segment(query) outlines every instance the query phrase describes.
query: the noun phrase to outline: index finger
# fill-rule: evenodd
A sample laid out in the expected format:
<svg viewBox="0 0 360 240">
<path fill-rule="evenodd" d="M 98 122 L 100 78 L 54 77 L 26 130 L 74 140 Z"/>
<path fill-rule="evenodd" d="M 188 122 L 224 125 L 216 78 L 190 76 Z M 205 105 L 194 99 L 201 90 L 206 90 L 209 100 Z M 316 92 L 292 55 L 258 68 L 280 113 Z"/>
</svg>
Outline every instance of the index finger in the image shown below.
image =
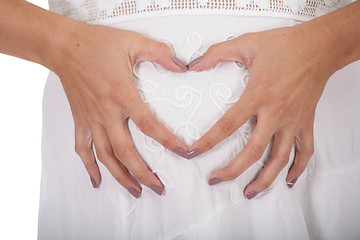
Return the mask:
<svg viewBox="0 0 360 240">
<path fill-rule="evenodd" d="M 224 167 L 216 170 L 211 173 L 209 179 L 209 184 L 212 185 L 219 183 L 223 181 L 230 181 L 235 179 L 239 176 L 258 160 L 261 159 L 274 133 L 274 128 L 275 122 L 267 118 L 261 118 L 259 117 L 254 131 L 246 145 L 230 163 Z"/>
<path fill-rule="evenodd" d="M 219 120 L 199 139 L 192 145 L 189 149 L 188 159 L 194 158 L 200 154 L 205 152 L 211 149 L 220 142 L 231 135 L 250 118 L 252 114 L 248 105 L 240 98 L 233 106 L 229 108 Z"/>
<path fill-rule="evenodd" d="M 158 142 L 167 149 L 182 157 L 187 158 L 187 146 L 177 137 L 165 126 L 156 118 L 148 106 L 144 103 L 140 97 L 135 99 L 130 110 L 129 108 L 129 116 L 135 124 L 143 133 L 152 138 Z"/>
</svg>

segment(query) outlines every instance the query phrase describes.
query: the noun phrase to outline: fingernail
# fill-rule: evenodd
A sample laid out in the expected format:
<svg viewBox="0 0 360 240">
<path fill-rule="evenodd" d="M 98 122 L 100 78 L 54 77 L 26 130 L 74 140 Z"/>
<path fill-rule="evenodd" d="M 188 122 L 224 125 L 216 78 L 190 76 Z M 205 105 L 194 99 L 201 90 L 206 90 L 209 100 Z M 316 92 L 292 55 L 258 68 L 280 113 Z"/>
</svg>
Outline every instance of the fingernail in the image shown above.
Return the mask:
<svg viewBox="0 0 360 240">
<path fill-rule="evenodd" d="M 183 63 L 184 62 L 179 59 L 180 58 L 175 57 L 173 59 L 174 63 L 184 70 L 188 69 L 187 68 L 187 66 Z"/>
<path fill-rule="evenodd" d="M 196 149 L 194 149 L 188 153 L 187 158 L 190 159 L 191 159 L 197 156 L 201 153 L 200 150 Z"/>
<path fill-rule="evenodd" d="M 150 185 L 150 187 L 153 191 L 159 195 L 162 195 L 163 191 L 164 190 L 160 187 L 156 185 Z"/>
<path fill-rule="evenodd" d="M 299 178 L 295 178 L 290 182 L 291 183 L 287 182 L 288 187 L 291 188 L 292 188 L 298 179 Z"/>
<path fill-rule="evenodd" d="M 92 185 L 93 185 L 93 188 L 97 188 L 97 185 L 95 180 L 93 179 L 95 178 L 90 177 Z"/>
<path fill-rule="evenodd" d="M 214 185 L 219 183 L 223 181 L 222 179 L 218 178 L 213 178 L 209 180 L 209 185 Z"/>
<path fill-rule="evenodd" d="M 241 68 L 244 68 L 246 66 L 240 62 L 236 61 L 235 60 L 236 65 Z"/>
<path fill-rule="evenodd" d="M 246 195 L 247 199 L 249 199 L 249 200 L 255 197 L 255 196 L 259 193 L 254 191 L 252 192 L 251 192 Z"/>
<path fill-rule="evenodd" d="M 133 187 L 130 187 L 126 189 L 136 198 L 139 198 L 140 196 L 140 192 L 138 191 Z"/>
<path fill-rule="evenodd" d="M 200 56 L 194 59 L 189 63 L 188 63 L 187 67 L 189 68 L 195 65 L 199 62 L 201 61 L 202 57 L 203 56 Z"/>
<path fill-rule="evenodd" d="M 178 147 L 174 149 L 174 153 L 184 158 L 187 158 L 187 151 L 182 148 Z"/>
</svg>

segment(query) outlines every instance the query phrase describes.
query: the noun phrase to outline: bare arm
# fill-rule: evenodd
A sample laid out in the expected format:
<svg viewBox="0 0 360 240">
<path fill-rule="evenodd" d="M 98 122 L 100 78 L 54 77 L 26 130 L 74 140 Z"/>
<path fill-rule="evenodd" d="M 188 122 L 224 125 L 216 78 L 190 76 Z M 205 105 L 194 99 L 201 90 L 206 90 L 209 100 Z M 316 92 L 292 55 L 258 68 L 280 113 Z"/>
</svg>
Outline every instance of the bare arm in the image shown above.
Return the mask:
<svg viewBox="0 0 360 240">
<path fill-rule="evenodd" d="M 61 42 L 65 42 L 65 38 L 71 38 L 69 37 L 75 33 L 70 33 L 77 25 L 84 24 L 82 23 L 65 17 L 43 9 L 26 1 L 20 0 L 0 0 L 0 52 L 5 54 L 10 55 L 34 62 L 38 63 L 51 69 L 52 65 L 52 59 L 61 46 Z"/>
<path fill-rule="evenodd" d="M 327 59 L 329 71 L 333 73 L 338 70 L 351 63 L 360 59 L 360 1 L 356 1 L 351 4 L 330 13 L 317 18 L 311 21 L 298 25 L 299 28 L 302 28 L 299 33 L 307 34 L 308 38 L 313 38 L 314 45 L 322 49 L 318 49 L 330 53 Z"/>
<path fill-rule="evenodd" d="M 269 142 L 273 139 L 271 155 L 265 166 L 257 178 L 244 189 L 244 195 L 250 199 L 269 187 L 282 169 L 287 165 L 292 147 L 295 141 L 296 152 L 294 162 L 286 178 L 288 184 L 291 188 L 305 168 L 314 151 L 313 126 L 316 106 L 320 98 L 329 77 L 338 70 L 351 63 L 360 59 L 360 0 L 340 9 L 310 21 L 295 26 L 272 29 L 266 31 L 244 34 L 236 38 L 211 46 L 198 62 L 189 68 L 193 70 L 202 70 L 209 69 L 220 61 L 237 61 L 245 64 L 250 73 L 250 79 L 241 97 L 215 124 L 212 128 L 189 148 L 189 155 L 194 156 L 207 151 L 229 136 L 251 117 L 256 117 L 257 121 L 256 127 L 244 149 L 225 167 L 214 171 L 210 174 L 209 185 L 235 179 L 253 164 L 261 158 Z"/>
<path fill-rule="evenodd" d="M 148 167 L 138 154 L 133 144 L 126 121 L 131 118 L 140 130 L 173 152 L 182 156 L 186 156 L 186 146 L 162 124 L 155 117 L 152 112 L 142 100 L 134 83 L 132 69 L 134 64 L 140 61 L 154 61 L 171 71 L 183 72 L 185 64 L 180 64 L 168 46 L 164 43 L 147 38 L 136 32 L 117 29 L 99 25 L 91 25 L 64 17 L 40 8 L 25 1 L 17 0 L 0 0 L 0 52 L 21 58 L 41 64 L 55 72 L 59 77 L 70 104 L 75 126 L 75 150 L 81 158 L 95 188 L 101 184 L 101 176 L 94 153 L 93 144 L 96 151 L 96 155 L 118 182 L 130 192 L 136 198 L 140 197 L 142 188 L 139 182 L 161 195 L 164 190 L 164 186 L 161 181 Z M 106 39 L 106 47 L 103 46 Z"/>
</svg>

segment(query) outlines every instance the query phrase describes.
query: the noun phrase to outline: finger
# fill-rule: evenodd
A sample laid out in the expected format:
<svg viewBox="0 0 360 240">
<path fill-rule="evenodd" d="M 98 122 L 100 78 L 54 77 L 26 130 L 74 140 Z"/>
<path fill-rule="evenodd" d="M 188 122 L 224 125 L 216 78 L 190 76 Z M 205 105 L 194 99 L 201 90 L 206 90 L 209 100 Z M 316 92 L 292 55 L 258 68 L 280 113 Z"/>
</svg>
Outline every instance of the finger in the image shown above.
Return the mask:
<svg viewBox="0 0 360 240">
<path fill-rule="evenodd" d="M 298 178 L 304 171 L 310 159 L 314 152 L 314 145 L 313 128 L 305 130 L 300 131 L 298 135 L 295 138 L 295 157 L 294 162 L 288 173 L 286 180 L 289 187 L 292 188 L 293 186 L 296 182 Z"/>
<path fill-rule="evenodd" d="M 148 38 L 144 38 L 144 43 L 140 44 L 140 48 L 137 50 L 137 54 L 135 57 L 135 62 L 144 61 L 154 61 L 162 66 L 168 70 L 175 72 L 183 72 L 187 70 L 186 64 L 181 60 L 175 56 L 170 47 L 166 43 L 158 41 Z"/>
<path fill-rule="evenodd" d="M 92 146 L 92 137 L 91 132 L 87 125 L 81 120 L 75 120 L 75 151 L 80 157 L 90 177 L 91 183 L 94 188 L 98 188 L 101 182 L 101 176 L 100 171 L 95 158 Z"/>
<path fill-rule="evenodd" d="M 182 157 L 187 158 L 187 146 L 167 128 L 156 118 L 148 106 L 142 101 L 140 97 L 133 100 L 131 105 L 126 111 L 137 127 L 145 134 L 157 141 L 167 149 Z"/>
<path fill-rule="evenodd" d="M 248 142 L 242 151 L 225 167 L 221 169 L 217 169 L 210 174 L 210 178 L 209 183 L 211 185 L 224 181 L 230 181 L 235 179 L 246 170 L 253 164 L 261 158 L 266 148 L 272 137 L 275 128 L 273 123 L 264 119 L 258 119 L 257 125 Z"/>
<path fill-rule="evenodd" d="M 103 163 L 113 177 L 136 198 L 140 197 L 141 193 L 141 187 L 136 181 L 129 173 L 122 163 L 115 157 L 109 140 L 105 130 L 101 125 L 97 125 L 92 127 L 92 131 L 94 144 L 96 152 L 96 155 L 99 161 Z"/>
<path fill-rule="evenodd" d="M 138 154 L 133 145 L 131 137 L 129 131 L 127 127 L 126 121 L 122 121 L 118 120 L 119 124 L 113 124 L 107 128 L 107 134 L 112 147 L 112 149 L 116 158 L 123 163 L 133 176 L 140 182 L 151 189 L 161 196 L 164 190 L 164 186 L 160 180 L 148 167 Z"/>
<path fill-rule="evenodd" d="M 188 157 L 190 159 L 195 157 L 202 153 L 203 153 L 211 149 L 220 142 L 232 134 L 251 117 L 251 112 L 249 109 L 249 105 L 246 105 L 244 100 L 240 100 L 227 110 L 223 116 L 199 139 L 189 148 L 189 152 Z"/>
<path fill-rule="evenodd" d="M 188 64 L 188 68 L 191 70 L 199 71 L 203 70 L 207 70 L 213 67 L 221 61 L 237 61 L 245 65 L 245 61 L 242 57 L 242 49 L 243 41 L 244 37 L 240 36 L 240 37 L 233 39 L 213 44 L 207 50 L 202 56 L 194 60 Z"/>
<path fill-rule="evenodd" d="M 295 133 L 291 130 L 282 130 L 276 133 L 275 132 L 272 148 L 271 155 L 265 166 L 262 170 L 257 178 L 244 189 L 244 194 L 248 199 L 252 199 L 254 197 L 259 193 L 265 190 L 270 186 L 281 171 L 288 163 L 292 147 L 294 143 L 294 137 Z"/>
</svg>

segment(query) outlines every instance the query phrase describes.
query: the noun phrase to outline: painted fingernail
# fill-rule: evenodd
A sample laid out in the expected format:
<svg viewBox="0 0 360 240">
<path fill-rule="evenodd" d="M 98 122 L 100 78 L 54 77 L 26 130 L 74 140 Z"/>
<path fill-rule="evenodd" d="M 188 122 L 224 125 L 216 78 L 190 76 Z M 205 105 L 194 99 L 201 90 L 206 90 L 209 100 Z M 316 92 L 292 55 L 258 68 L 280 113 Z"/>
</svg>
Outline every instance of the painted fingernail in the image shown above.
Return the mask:
<svg viewBox="0 0 360 240">
<path fill-rule="evenodd" d="M 95 178 L 90 177 L 93 188 L 97 188 L 97 185 L 95 180 L 93 179 Z"/>
<path fill-rule="evenodd" d="M 250 200 L 251 199 L 255 197 L 255 196 L 259 193 L 254 191 L 249 193 L 246 195 L 246 198 Z"/>
<path fill-rule="evenodd" d="M 241 68 L 244 68 L 246 66 L 240 62 L 236 61 L 235 60 L 236 65 Z"/>
<path fill-rule="evenodd" d="M 223 180 L 219 178 L 213 178 L 209 180 L 209 185 L 214 185 L 222 182 Z"/>
<path fill-rule="evenodd" d="M 201 61 L 202 57 L 203 56 L 200 56 L 194 59 L 189 63 L 188 63 L 187 67 L 189 68 L 195 65 L 199 62 Z"/>
<path fill-rule="evenodd" d="M 140 196 L 140 192 L 138 191 L 133 187 L 130 187 L 126 189 L 136 198 L 139 198 Z"/>
<path fill-rule="evenodd" d="M 150 185 L 150 187 L 153 191 L 159 195 L 162 195 L 163 191 L 164 190 L 160 187 L 156 185 Z"/>
<path fill-rule="evenodd" d="M 291 188 L 292 188 L 298 179 L 299 178 L 294 178 L 291 182 L 287 182 L 288 187 Z"/>
<path fill-rule="evenodd" d="M 186 150 L 185 150 L 182 148 L 178 147 L 174 149 L 174 153 L 184 158 L 187 158 L 187 154 L 188 155 Z"/>
<path fill-rule="evenodd" d="M 184 70 L 188 69 L 187 68 L 187 66 L 183 63 L 184 62 L 179 59 L 180 58 L 175 57 L 173 59 L 174 63 Z"/>
<path fill-rule="evenodd" d="M 201 153 L 200 150 L 196 149 L 194 149 L 188 153 L 187 158 L 190 159 L 191 159 L 197 156 Z"/>
</svg>

